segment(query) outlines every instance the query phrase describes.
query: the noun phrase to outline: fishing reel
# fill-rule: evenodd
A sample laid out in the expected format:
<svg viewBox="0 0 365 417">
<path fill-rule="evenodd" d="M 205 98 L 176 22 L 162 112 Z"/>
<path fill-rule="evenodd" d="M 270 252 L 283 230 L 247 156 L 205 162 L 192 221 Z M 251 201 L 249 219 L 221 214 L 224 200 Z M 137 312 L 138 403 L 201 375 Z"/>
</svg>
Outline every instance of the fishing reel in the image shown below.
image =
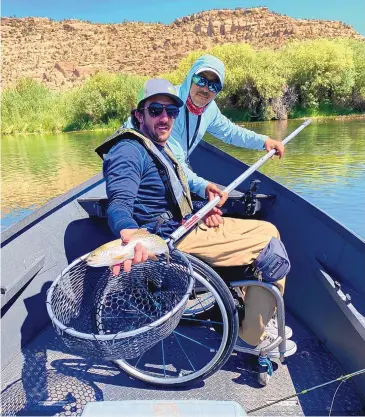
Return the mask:
<svg viewBox="0 0 365 417">
<path fill-rule="evenodd" d="M 260 217 L 265 213 L 268 207 L 268 202 L 273 203 L 276 197 L 275 195 L 258 193 L 261 183 L 257 178 L 249 182 L 249 189 L 243 193 L 235 191 L 231 194 L 222 209 L 223 213 L 231 217 L 245 218 Z"/>
<path fill-rule="evenodd" d="M 250 181 L 249 189 L 244 195 L 242 198 L 244 205 L 244 214 L 247 216 L 251 217 L 255 215 L 261 208 L 261 202 L 257 197 L 257 193 L 261 184 L 260 180 L 255 179 L 255 180 Z"/>
<path fill-rule="evenodd" d="M 243 195 L 241 199 L 243 206 L 243 213 L 245 217 L 252 217 L 267 210 L 267 202 L 273 203 L 277 196 L 270 194 L 266 194 L 258 193 L 261 184 L 261 180 L 255 179 L 250 181 L 249 188 Z"/>
</svg>

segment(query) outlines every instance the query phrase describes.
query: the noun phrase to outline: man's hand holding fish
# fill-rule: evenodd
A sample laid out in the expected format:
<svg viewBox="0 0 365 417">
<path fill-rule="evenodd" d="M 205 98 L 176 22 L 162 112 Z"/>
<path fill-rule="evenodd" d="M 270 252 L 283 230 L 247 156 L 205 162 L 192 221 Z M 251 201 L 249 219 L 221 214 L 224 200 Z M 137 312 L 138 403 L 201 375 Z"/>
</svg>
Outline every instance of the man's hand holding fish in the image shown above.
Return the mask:
<svg viewBox="0 0 365 417">
<path fill-rule="evenodd" d="M 144 262 L 148 259 L 148 255 L 146 247 L 142 246 L 142 244 L 138 242 L 134 248 L 134 259 L 128 259 L 123 262 L 123 268 L 125 272 L 130 272 L 132 264 L 136 264 Z M 125 229 L 120 232 L 122 242 L 123 246 L 129 243 L 131 236 L 139 229 Z M 116 277 L 120 272 L 121 264 L 117 264 L 112 267 L 112 272 Z"/>
<path fill-rule="evenodd" d="M 110 266 L 114 275 L 118 275 L 123 263 L 124 272 L 130 272 L 132 265 L 141 263 L 147 261 L 147 259 L 158 260 L 156 255 L 163 254 L 169 259 L 169 251 L 166 242 L 160 237 L 150 233 L 145 229 L 125 229 L 120 232 L 121 238 L 107 243 L 98 248 L 89 254 L 86 260 L 89 265 L 95 267 Z"/>
</svg>

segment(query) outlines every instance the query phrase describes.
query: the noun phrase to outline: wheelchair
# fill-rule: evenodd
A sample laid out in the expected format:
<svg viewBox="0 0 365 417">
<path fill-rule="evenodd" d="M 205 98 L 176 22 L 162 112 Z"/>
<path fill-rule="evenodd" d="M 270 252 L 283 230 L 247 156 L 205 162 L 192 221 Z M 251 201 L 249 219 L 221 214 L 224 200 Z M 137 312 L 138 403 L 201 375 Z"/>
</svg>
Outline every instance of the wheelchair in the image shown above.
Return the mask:
<svg viewBox="0 0 365 417">
<path fill-rule="evenodd" d="M 226 283 L 215 270 L 194 256 L 185 254 L 191 264 L 195 281 L 194 288 L 179 324 L 170 335 L 137 358 L 112 361 L 132 377 L 154 385 L 169 387 L 175 387 L 192 384 L 205 379 L 217 372 L 229 359 L 233 350 L 258 356 L 258 380 L 261 385 L 266 385 L 272 374 L 272 366 L 269 353 L 279 345 L 280 361 L 283 362 L 286 349 L 285 332 L 285 314 L 284 303 L 281 293 L 275 285 L 252 279 L 236 280 Z M 238 294 L 239 287 L 260 286 L 271 292 L 276 301 L 278 324 L 278 337 L 271 343 L 259 352 L 254 349 L 235 347 L 238 335 L 240 313 L 245 309 Z M 232 215 L 240 204 L 244 206 L 244 213 L 247 217 L 251 217 L 261 209 L 261 202 L 256 193 L 257 189 L 257 181 L 252 181 L 249 190 L 245 195 L 238 193 L 231 195 L 228 204 L 227 214 Z M 262 200 L 271 201 L 274 197 L 263 195 Z M 240 210 L 242 216 L 242 206 Z"/>
</svg>

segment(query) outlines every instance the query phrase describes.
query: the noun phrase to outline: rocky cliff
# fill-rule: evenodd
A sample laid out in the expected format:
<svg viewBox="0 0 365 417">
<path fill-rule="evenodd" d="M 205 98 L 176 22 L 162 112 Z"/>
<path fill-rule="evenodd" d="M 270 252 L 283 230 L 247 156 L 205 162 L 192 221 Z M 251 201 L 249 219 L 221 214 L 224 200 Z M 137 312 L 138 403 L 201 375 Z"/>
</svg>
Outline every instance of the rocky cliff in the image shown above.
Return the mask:
<svg viewBox="0 0 365 417">
<path fill-rule="evenodd" d="M 349 37 L 363 39 L 352 27 L 338 21 L 310 20 L 297 19 L 271 12 L 266 8 L 207 11 L 181 18 L 168 25 L 136 22 L 126 22 L 118 24 L 100 24 L 74 20 L 54 21 L 47 18 L 1 18 L 1 24 L 3 52 L 3 86 L 7 86 L 22 77 L 31 77 L 44 83 L 52 89 L 66 88 L 80 83 L 98 70 L 140 74 L 154 76 L 174 69 L 182 57 L 195 50 L 206 50 L 214 45 L 235 42 L 246 42 L 257 48 L 266 47 L 278 48 L 290 39 L 306 39 L 322 37 Z"/>
</svg>

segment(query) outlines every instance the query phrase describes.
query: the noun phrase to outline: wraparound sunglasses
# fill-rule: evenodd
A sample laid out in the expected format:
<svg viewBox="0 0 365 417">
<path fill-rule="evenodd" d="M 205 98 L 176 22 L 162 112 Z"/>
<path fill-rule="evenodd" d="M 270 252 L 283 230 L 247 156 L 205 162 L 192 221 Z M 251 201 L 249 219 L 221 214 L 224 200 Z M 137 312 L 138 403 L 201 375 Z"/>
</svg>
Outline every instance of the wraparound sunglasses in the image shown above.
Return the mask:
<svg viewBox="0 0 365 417">
<path fill-rule="evenodd" d="M 208 84 L 208 89 L 212 92 L 216 94 L 220 92 L 222 90 L 222 86 L 221 82 L 217 81 L 213 81 L 209 80 L 202 76 L 198 74 L 194 74 L 196 75 L 193 75 L 192 80 L 194 83 L 200 87 L 204 87 Z"/>
<path fill-rule="evenodd" d="M 156 102 L 151 102 L 148 107 L 141 108 L 137 110 L 142 110 L 147 109 L 150 116 L 153 118 L 160 116 L 163 112 L 164 108 L 166 111 L 166 113 L 169 118 L 176 119 L 178 116 L 180 111 L 179 107 L 176 106 L 171 104 L 166 105 Z"/>
</svg>

